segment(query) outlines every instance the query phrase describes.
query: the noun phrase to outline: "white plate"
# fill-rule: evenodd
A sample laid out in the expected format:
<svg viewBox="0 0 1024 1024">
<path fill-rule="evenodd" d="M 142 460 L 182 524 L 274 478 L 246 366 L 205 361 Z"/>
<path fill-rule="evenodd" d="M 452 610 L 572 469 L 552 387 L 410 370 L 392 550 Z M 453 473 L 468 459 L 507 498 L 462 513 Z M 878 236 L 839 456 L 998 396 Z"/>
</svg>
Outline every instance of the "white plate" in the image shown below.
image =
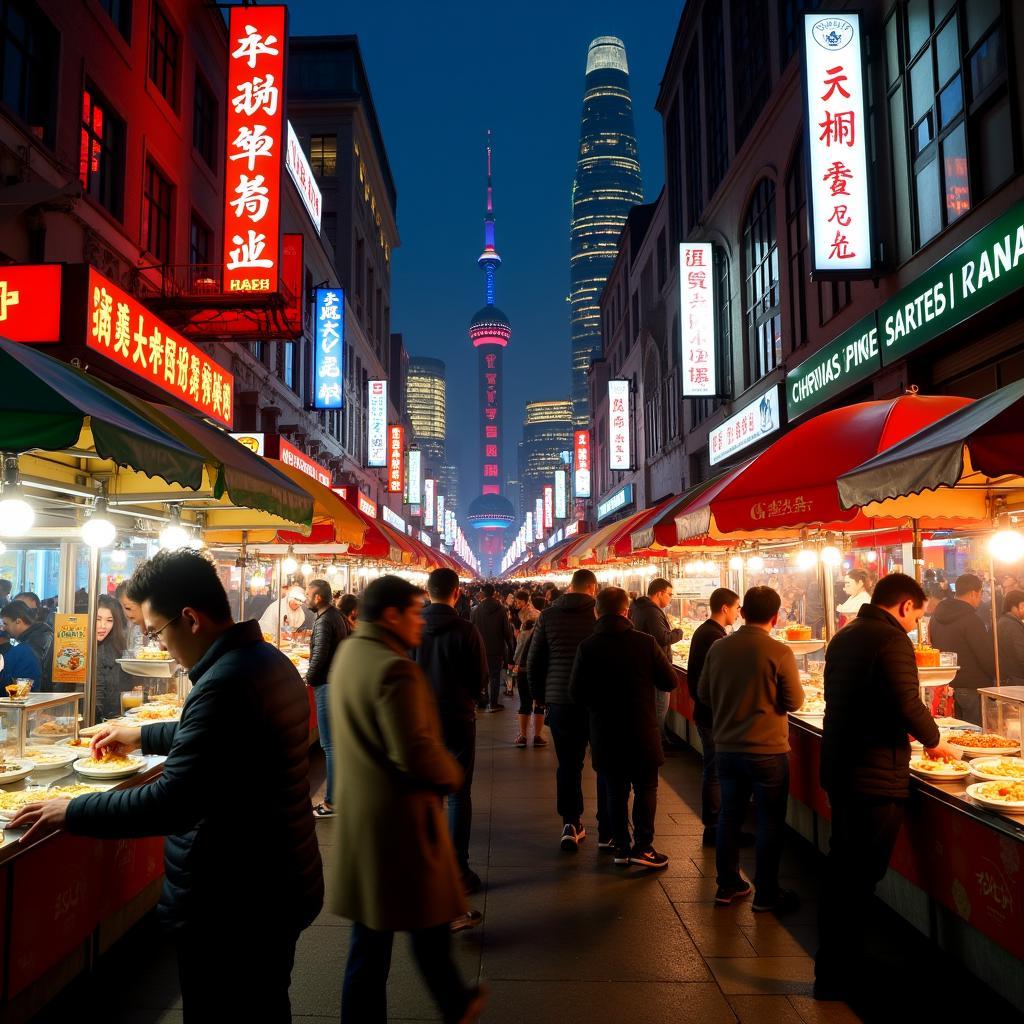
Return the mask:
<svg viewBox="0 0 1024 1024">
<path fill-rule="evenodd" d="M 147 766 L 144 758 L 131 758 L 133 764 L 129 766 L 112 767 L 104 769 L 95 767 L 89 765 L 90 758 L 82 758 L 74 762 L 74 770 L 79 774 L 89 778 L 105 779 L 125 777 L 135 774 Z"/>
<path fill-rule="evenodd" d="M 918 672 L 920 684 L 927 687 L 946 685 L 954 679 L 958 671 L 957 667 L 932 666 L 928 667 L 918 666 Z"/>
<path fill-rule="evenodd" d="M 1007 760 L 1024 767 L 1024 758 L 1016 757 L 996 757 L 976 758 L 970 762 L 970 773 L 980 779 L 987 781 L 1007 780 L 1016 781 L 1024 781 L 1024 778 L 1013 778 L 995 773 L 993 769 L 1000 761 Z"/>
<path fill-rule="evenodd" d="M 793 651 L 794 655 L 800 656 L 816 652 L 825 647 L 825 641 L 820 639 L 800 640 L 787 640 L 782 638 L 781 642 L 785 643 L 789 648 Z"/>
<path fill-rule="evenodd" d="M 37 753 L 30 758 L 35 765 L 35 773 L 47 771 L 62 770 L 69 766 L 81 756 L 81 749 L 69 747 L 71 746 L 52 744 L 46 752 L 46 756 L 55 757 L 53 761 L 42 760 Z"/>
<path fill-rule="evenodd" d="M 993 785 L 993 782 L 982 782 L 969 785 L 966 790 L 968 796 L 984 807 L 1008 813 L 1018 814 L 1024 812 L 1024 801 L 1003 801 L 990 799 L 979 792 L 982 787 Z"/>
<path fill-rule="evenodd" d="M 966 778 L 970 773 L 970 767 L 958 768 L 944 763 L 941 769 L 931 771 L 915 767 L 915 762 L 922 762 L 925 758 L 912 758 L 909 767 L 911 772 L 917 777 L 925 780 L 940 781 L 952 781 Z"/>
<path fill-rule="evenodd" d="M 952 736 L 946 736 L 943 741 L 945 745 L 962 759 L 981 757 L 992 757 L 1016 754 L 1020 749 L 1019 743 L 1008 742 L 1007 747 L 984 747 L 986 748 L 960 746 Z"/>
<path fill-rule="evenodd" d="M 35 769 L 36 765 L 32 761 L 25 759 L 14 759 L 7 763 L 18 767 L 12 771 L 7 771 L 0 773 L 0 785 L 8 785 L 19 781 L 27 777 Z"/>
<path fill-rule="evenodd" d="M 145 659 L 121 658 L 116 661 L 126 673 L 137 677 L 158 678 L 169 678 L 173 676 L 178 664 L 170 659 Z"/>
</svg>

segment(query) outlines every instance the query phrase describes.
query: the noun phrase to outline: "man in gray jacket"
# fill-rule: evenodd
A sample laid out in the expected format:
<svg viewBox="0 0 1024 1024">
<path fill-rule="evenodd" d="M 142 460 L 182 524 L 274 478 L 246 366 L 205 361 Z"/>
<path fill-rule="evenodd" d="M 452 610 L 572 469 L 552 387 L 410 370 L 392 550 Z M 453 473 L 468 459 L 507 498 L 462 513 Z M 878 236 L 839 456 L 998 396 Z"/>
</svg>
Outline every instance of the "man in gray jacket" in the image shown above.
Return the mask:
<svg viewBox="0 0 1024 1024">
<path fill-rule="evenodd" d="M 672 645 L 683 639 L 683 630 L 676 628 L 672 628 L 665 612 L 673 597 L 673 587 L 668 579 L 657 577 L 649 583 L 646 597 L 641 596 L 634 602 L 629 612 L 629 617 L 636 629 L 653 637 L 662 649 L 670 663 L 672 662 Z M 661 735 L 664 741 L 664 730 L 671 694 L 659 690 L 656 695 L 656 711 Z"/>
</svg>

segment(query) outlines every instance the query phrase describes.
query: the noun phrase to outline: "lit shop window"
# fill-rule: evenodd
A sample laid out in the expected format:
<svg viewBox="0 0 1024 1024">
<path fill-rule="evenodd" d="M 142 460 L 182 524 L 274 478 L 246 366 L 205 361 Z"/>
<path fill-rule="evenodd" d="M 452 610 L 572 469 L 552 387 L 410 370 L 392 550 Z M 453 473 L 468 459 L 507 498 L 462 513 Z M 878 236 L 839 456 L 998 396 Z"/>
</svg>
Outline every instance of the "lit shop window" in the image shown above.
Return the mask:
<svg viewBox="0 0 1024 1024">
<path fill-rule="evenodd" d="M 315 175 L 322 177 L 327 176 L 334 176 L 336 172 L 337 150 L 337 137 L 334 133 L 329 135 L 311 135 L 310 140 L 310 163 Z"/>
<path fill-rule="evenodd" d="M 80 158 L 79 177 L 85 194 L 120 219 L 123 214 L 125 125 L 123 121 L 113 113 L 109 105 L 88 85 L 83 93 L 80 139 Z"/>
</svg>

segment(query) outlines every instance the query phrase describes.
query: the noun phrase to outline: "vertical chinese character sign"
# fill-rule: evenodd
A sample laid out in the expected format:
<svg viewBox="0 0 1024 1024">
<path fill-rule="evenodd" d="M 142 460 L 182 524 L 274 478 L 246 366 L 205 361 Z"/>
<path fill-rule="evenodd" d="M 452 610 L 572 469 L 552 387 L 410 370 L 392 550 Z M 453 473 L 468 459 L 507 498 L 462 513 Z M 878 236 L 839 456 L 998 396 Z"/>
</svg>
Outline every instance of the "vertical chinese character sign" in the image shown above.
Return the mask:
<svg viewBox="0 0 1024 1024">
<path fill-rule="evenodd" d="M 404 489 L 404 427 L 400 425 L 391 425 L 388 429 L 388 493 L 402 493 Z"/>
<path fill-rule="evenodd" d="M 432 478 L 425 478 L 424 483 L 424 500 L 423 507 L 424 525 L 431 528 L 434 524 L 434 518 L 436 503 L 436 480 Z"/>
<path fill-rule="evenodd" d="M 543 485 L 543 516 L 544 526 L 547 531 L 553 529 L 554 511 L 554 489 L 553 485 Z"/>
<path fill-rule="evenodd" d="M 590 435 L 588 430 L 575 430 L 574 435 L 574 495 L 578 498 L 591 498 L 591 464 Z"/>
<path fill-rule="evenodd" d="M 367 466 L 371 468 L 383 468 L 387 466 L 387 381 L 371 379 L 367 383 Z"/>
<path fill-rule="evenodd" d="M 714 397 L 717 393 L 717 348 L 715 336 L 715 302 L 712 260 L 713 252 L 711 243 L 685 243 L 680 243 L 680 294 L 682 391 L 683 397 Z"/>
<path fill-rule="evenodd" d="M 543 539 L 544 533 L 544 502 L 542 496 L 535 499 L 534 519 L 535 539 L 539 541 Z"/>
<path fill-rule="evenodd" d="M 481 348 L 479 361 L 481 408 L 482 420 L 481 424 L 482 436 L 481 442 L 482 460 L 482 494 L 501 494 L 501 446 L 499 404 L 501 388 L 501 348 L 492 345 L 493 350 Z"/>
<path fill-rule="evenodd" d="M 631 398 L 629 381 L 616 379 L 608 381 L 609 433 L 609 469 L 614 470 L 630 470 L 632 466 L 631 435 Z"/>
<path fill-rule="evenodd" d="M 315 295 L 315 310 L 314 409 L 341 409 L 344 403 L 343 394 L 344 369 L 343 364 L 344 338 L 344 298 L 341 288 L 317 288 Z"/>
<path fill-rule="evenodd" d="M 418 514 L 421 502 L 422 484 L 422 453 L 419 448 L 411 447 L 408 453 L 407 494 L 407 502 L 411 507 L 413 516 Z"/>
<path fill-rule="evenodd" d="M 554 517 L 558 520 L 564 520 L 567 516 L 567 471 L 563 469 L 555 470 L 554 483 Z"/>
<path fill-rule="evenodd" d="M 287 8 L 283 6 L 232 6 L 229 19 L 224 242 L 224 292 L 269 293 L 278 291 L 279 280 L 282 169 L 286 146 L 284 108 Z"/>
<path fill-rule="evenodd" d="M 859 15 L 854 13 L 823 17 L 819 14 L 804 14 L 804 56 L 805 133 L 808 156 L 808 197 L 811 238 L 811 271 L 819 273 L 857 273 L 868 276 L 872 265 L 872 246 L 869 211 L 871 191 L 869 186 L 867 153 L 868 133 Z"/>
</svg>

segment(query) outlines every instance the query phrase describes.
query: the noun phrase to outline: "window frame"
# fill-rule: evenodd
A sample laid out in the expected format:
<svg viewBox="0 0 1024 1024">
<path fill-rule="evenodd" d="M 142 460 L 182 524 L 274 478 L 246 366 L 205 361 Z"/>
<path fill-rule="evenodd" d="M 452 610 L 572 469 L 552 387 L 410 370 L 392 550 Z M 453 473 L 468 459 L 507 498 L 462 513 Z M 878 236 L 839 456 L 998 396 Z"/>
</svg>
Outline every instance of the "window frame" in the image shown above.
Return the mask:
<svg viewBox="0 0 1024 1024">
<path fill-rule="evenodd" d="M 338 141 L 338 133 L 320 133 L 310 136 L 309 142 L 310 158 L 310 165 L 316 177 L 334 177 L 337 173 Z M 330 140 L 334 140 L 334 148 L 333 167 L 328 172 L 326 163 L 327 159 L 324 148 L 324 140 Z M 314 155 L 314 146 L 315 142 L 319 151 L 319 155 Z"/>
<path fill-rule="evenodd" d="M 124 120 L 101 92 L 87 79 L 82 88 L 82 102 L 79 108 L 79 151 L 80 155 L 79 180 L 83 187 L 83 193 L 117 220 L 123 222 L 126 178 L 126 146 L 127 126 Z M 100 168 L 95 172 L 91 170 L 92 160 L 88 159 L 84 170 L 81 161 L 82 145 L 86 137 L 90 140 L 89 153 L 91 158 L 94 143 L 99 142 L 101 158 L 108 156 L 115 166 L 108 167 L 109 174 L 104 173 L 105 160 L 101 161 Z M 95 111 L 98 106 L 102 112 L 105 126 L 116 129 L 117 138 L 109 141 L 109 135 L 96 136 L 93 124 Z M 89 121 L 85 119 L 85 99 L 88 95 L 90 103 Z M 94 194 L 92 182 L 94 173 L 100 179 Z M 111 201 L 105 201 L 108 194 Z"/>
<path fill-rule="evenodd" d="M 96 0 L 98 6 L 102 9 L 124 40 L 130 44 L 133 25 L 133 0 Z M 120 13 L 116 17 L 114 11 L 115 5 Z"/>
<path fill-rule="evenodd" d="M 56 145 L 59 86 L 52 69 L 59 65 L 61 54 L 61 35 L 57 28 L 35 3 L 18 0 L 1 0 L 0 9 L 0 101 L 27 130 L 28 134 L 52 151 Z M 18 50 L 22 72 L 18 77 L 19 94 L 17 103 L 12 103 L 4 93 L 7 79 L 8 48 L 12 46 Z M 9 28 L 9 13 L 12 7 L 18 11 L 26 29 L 25 39 L 16 38 Z M 46 108 L 44 112 L 32 108 L 41 101 Z M 33 120 L 41 114 L 42 125 L 34 125 Z M 53 53 L 49 54 L 38 50 L 51 46 Z M 45 40 L 41 37 L 45 34 L 50 37 Z M 34 130 L 41 127 L 41 134 Z"/>
<path fill-rule="evenodd" d="M 209 169 L 216 172 L 218 163 L 217 158 L 219 122 L 219 106 L 216 96 L 202 71 L 197 65 L 194 82 L 192 111 L 193 115 L 192 136 L 193 149 L 197 152 Z M 200 132 L 205 124 L 207 130 Z M 209 153 L 205 152 L 208 145 Z"/>
<path fill-rule="evenodd" d="M 181 60 L 182 56 L 182 36 L 159 0 L 152 0 L 148 63 L 148 78 L 156 87 L 160 94 L 176 113 L 179 108 Z"/>
<path fill-rule="evenodd" d="M 757 182 L 745 209 L 742 233 L 742 256 L 744 327 L 744 354 L 746 385 L 750 387 L 770 374 L 783 363 L 781 323 L 781 285 L 778 271 L 780 258 L 777 225 L 777 184 L 771 177 L 764 176 Z M 777 344 L 773 342 L 771 354 L 761 344 L 765 326 L 777 320 L 779 328 Z M 754 259 L 754 244 L 764 248 L 764 254 Z M 758 278 L 763 278 L 768 288 L 759 289 Z M 759 225 L 761 229 L 755 238 L 754 228 Z M 770 276 L 774 262 L 774 277 Z"/>
<path fill-rule="evenodd" d="M 143 182 L 143 201 L 142 224 L 145 233 L 142 247 L 157 259 L 162 266 L 172 264 L 174 227 L 176 196 L 176 187 L 153 158 L 147 154 L 145 164 Z M 157 237 L 154 245 L 154 210 L 157 218 Z M 154 197 L 154 183 L 161 194 Z"/>
</svg>

